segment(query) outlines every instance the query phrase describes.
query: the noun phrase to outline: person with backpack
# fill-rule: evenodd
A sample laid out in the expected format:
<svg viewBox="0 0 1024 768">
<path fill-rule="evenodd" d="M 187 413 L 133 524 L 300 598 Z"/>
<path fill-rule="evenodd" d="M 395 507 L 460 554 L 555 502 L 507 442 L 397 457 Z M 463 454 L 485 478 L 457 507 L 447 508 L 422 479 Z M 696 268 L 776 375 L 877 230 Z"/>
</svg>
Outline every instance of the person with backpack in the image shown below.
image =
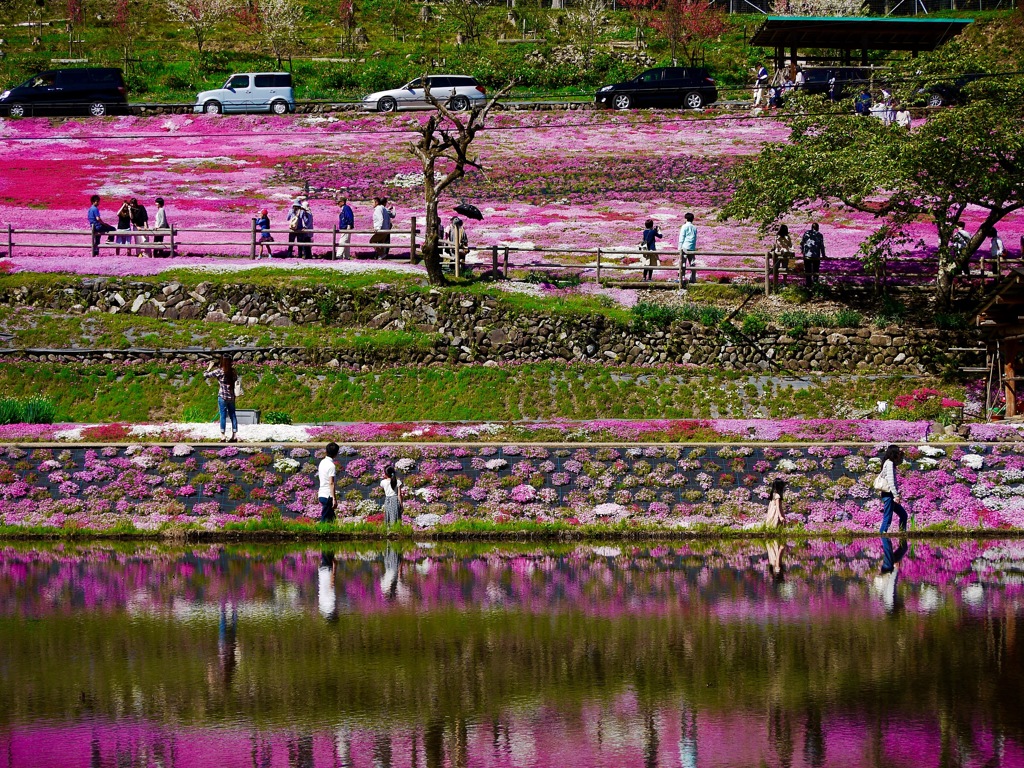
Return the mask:
<svg viewBox="0 0 1024 768">
<path fill-rule="evenodd" d="M 820 282 L 820 269 L 821 261 L 825 254 L 825 246 L 823 237 L 819 230 L 819 224 L 815 222 L 810 227 L 803 235 L 801 239 L 801 247 L 804 263 L 805 283 L 808 288 Z"/>
</svg>

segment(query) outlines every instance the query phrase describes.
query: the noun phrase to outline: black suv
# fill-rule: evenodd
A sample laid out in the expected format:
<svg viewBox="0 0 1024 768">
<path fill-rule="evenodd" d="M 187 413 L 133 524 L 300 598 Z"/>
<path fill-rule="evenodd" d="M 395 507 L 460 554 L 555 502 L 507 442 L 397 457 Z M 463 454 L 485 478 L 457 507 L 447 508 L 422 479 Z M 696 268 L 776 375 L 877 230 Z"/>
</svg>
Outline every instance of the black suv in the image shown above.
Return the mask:
<svg viewBox="0 0 1024 768">
<path fill-rule="evenodd" d="M 648 70 L 632 80 L 602 87 L 596 94 L 596 105 L 622 110 L 638 107 L 682 107 L 697 109 L 717 101 L 718 95 L 714 80 L 705 68 L 666 67 Z"/>
<path fill-rule="evenodd" d="M 969 73 L 956 78 L 953 82 L 937 83 L 920 90 L 919 95 L 924 97 L 928 107 L 940 107 L 954 105 L 962 105 L 969 99 L 964 89 L 970 84 L 985 77 L 985 73 Z"/>
<path fill-rule="evenodd" d="M 98 117 L 110 114 L 127 112 L 126 89 L 121 69 L 113 68 L 78 68 L 46 71 L 36 75 L 24 83 L 0 94 L 0 113 L 14 118 L 35 115 L 65 115 L 86 114 Z"/>
</svg>

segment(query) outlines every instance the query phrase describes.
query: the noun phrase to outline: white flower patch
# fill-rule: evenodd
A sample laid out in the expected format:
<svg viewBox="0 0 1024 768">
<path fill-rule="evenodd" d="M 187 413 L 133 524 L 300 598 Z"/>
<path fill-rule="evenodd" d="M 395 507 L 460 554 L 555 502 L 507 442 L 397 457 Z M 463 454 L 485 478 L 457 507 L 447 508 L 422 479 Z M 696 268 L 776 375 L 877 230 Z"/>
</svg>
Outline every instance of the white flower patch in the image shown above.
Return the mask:
<svg viewBox="0 0 1024 768">
<path fill-rule="evenodd" d="M 938 457 L 946 455 L 946 451 L 940 448 L 928 445 L 924 445 L 917 447 L 920 453 L 927 457 Z"/>
<path fill-rule="evenodd" d="M 984 459 L 982 456 L 975 454 L 965 454 L 960 458 L 961 463 L 967 468 L 973 470 L 978 470 L 982 469 L 984 463 Z"/>
<path fill-rule="evenodd" d="M 287 473 L 294 473 L 300 466 L 300 462 L 294 459 L 287 457 L 279 457 L 273 464 L 274 469 L 280 472 Z"/>
<path fill-rule="evenodd" d="M 396 469 L 402 472 L 410 472 L 416 465 L 415 459 L 407 458 L 403 458 L 396 461 L 394 465 Z"/>
<path fill-rule="evenodd" d="M 616 517 L 628 515 L 628 509 L 620 504 L 614 503 L 606 503 L 595 506 L 592 512 L 595 517 Z"/>
<path fill-rule="evenodd" d="M 779 461 L 777 466 L 778 470 L 785 472 L 791 472 L 796 471 L 797 467 L 796 463 L 792 460 L 788 459 L 784 459 Z"/>
<path fill-rule="evenodd" d="M 494 435 L 504 431 L 504 426 L 492 423 L 485 423 L 477 425 L 458 427 L 452 433 L 455 438 L 462 438 L 471 436 L 488 435 Z"/>
<path fill-rule="evenodd" d="M 370 499 L 361 499 L 356 505 L 355 512 L 359 515 L 371 515 L 381 511 L 378 503 Z"/>
<path fill-rule="evenodd" d="M 172 455 L 176 457 L 183 457 L 191 455 L 194 449 L 190 445 L 182 444 L 177 444 L 172 447 Z"/>
<path fill-rule="evenodd" d="M 140 454 L 131 458 L 130 461 L 133 465 L 137 466 L 143 469 L 149 469 L 153 468 L 159 464 L 159 459 L 153 455 L 147 454 Z"/>
<path fill-rule="evenodd" d="M 425 528 L 431 527 L 438 524 L 441 519 L 441 515 L 430 513 L 425 513 L 419 515 L 413 519 L 413 522 L 416 527 Z"/>
<path fill-rule="evenodd" d="M 221 435 L 218 423 L 177 423 L 133 425 L 128 432 L 133 436 L 158 436 L 165 433 L 183 434 L 196 441 L 218 441 Z M 244 425 L 239 428 L 238 439 L 244 442 L 309 442 L 310 438 L 307 427 L 295 425 Z"/>
<path fill-rule="evenodd" d="M 58 430 L 54 433 L 56 441 L 81 441 L 84 428 L 94 425 L 82 425 L 71 429 Z"/>
<path fill-rule="evenodd" d="M 495 471 L 505 468 L 509 464 L 506 460 L 497 458 L 489 460 L 485 463 L 485 466 L 488 470 Z"/>
</svg>

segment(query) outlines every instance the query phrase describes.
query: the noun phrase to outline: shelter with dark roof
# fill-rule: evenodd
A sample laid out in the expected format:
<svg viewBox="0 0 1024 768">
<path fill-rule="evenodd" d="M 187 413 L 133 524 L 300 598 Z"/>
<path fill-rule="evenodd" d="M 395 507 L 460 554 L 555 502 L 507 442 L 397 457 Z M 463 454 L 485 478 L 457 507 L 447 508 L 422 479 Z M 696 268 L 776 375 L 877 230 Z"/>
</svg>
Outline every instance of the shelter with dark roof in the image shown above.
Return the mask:
<svg viewBox="0 0 1024 768">
<path fill-rule="evenodd" d="M 975 323 L 984 338 L 986 348 L 987 396 L 986 410 L 990 410 L 1000 400 L 1005 400 L 1005 413 L 1008 418 L 1018 415 L 1016 406 L 1019 381 L 1024 383 L 1024 377 L 1017 376 L 1019 365 L 1018 360 L 1024 349 L 1024 269 L 1012 268 L 996 285 L 980 304 L 976 312 Z"/>
<path fill-rule="evenodd" d="M 754 33 L 750 41 L 751 46 L 775 48 L 775 66 L 780 69 L 789 61 L 792 66 L 798 60 L 810 62 L 826 61 L 825 57 L 800 55 L 801 50 L 834 50 L 842 52 L 841 61 L 835 61 L 835 57 L 828 59 L 829 63 L 868 65 L 868 51 L 908 51 L 915 55 L 919 52 L 934 50 L 962 32 L 974 19 L 926 18 L 807 17 L 769 16 Z"/>
</svg>

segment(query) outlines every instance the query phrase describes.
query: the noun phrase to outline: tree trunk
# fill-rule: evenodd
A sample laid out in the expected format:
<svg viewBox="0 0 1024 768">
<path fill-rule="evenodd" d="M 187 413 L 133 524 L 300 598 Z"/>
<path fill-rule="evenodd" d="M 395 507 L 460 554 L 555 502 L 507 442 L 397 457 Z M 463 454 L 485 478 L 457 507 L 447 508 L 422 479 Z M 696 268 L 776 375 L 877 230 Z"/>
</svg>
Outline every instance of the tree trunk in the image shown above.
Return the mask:
<svg viewBox="0 0 1024 768">
<path fill-rule="evenodd" d="M 440 221 L 438 211 L 438 203 L 434 192 L 432 188 L 425 190 L 426 202 L 426 216 L 425 235 L 420 251 L 427 272 L 429 285 L 446 285 L 447 281 L 441 267 L 440 232 Z"/>
</svg>

